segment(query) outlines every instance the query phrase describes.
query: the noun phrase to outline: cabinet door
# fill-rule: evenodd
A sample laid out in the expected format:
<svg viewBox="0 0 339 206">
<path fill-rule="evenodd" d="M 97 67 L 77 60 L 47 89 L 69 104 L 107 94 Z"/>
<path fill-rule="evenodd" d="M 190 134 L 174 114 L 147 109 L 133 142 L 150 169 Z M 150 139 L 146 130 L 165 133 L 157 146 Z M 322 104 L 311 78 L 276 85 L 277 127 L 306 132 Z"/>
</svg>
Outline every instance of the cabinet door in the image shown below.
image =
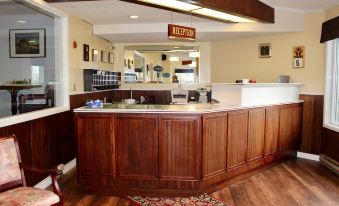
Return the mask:
<svg viewBox="0 0 339 206">
<path fill-rule="evenodd" d="M 292 116 L 293 114 L 292 105 L 284 105 L 286 106 L 282 106 L 280 110 L 280 120 L 279 139 L 279 147 L 280 151 L 283 150 L 287 149 L 290 147 L 292 136 Z"/>
<path fill-rule="evenodd" d="M 226 152 L 227 146 L 226 148 L 227 138 L 227 113 L 217 114 L 212 114 L 204 115 L 203 120 L 203 133 L 202 146 L 203 150 L 202 152 L 203 156 L 202 165 L 203 166 L 202 173 L 202 178 L 206 179 L 226 172 Z"/>
<path fill-rule="evenodd" d="M 294 106 L 293 104 L 293 108 L 292 127 L 292 139 L 290 143 L 292 148 L 296 150 L 298 150 L 300 146 L 301 140 L 302 127 L 303 113 L 303 108 L 302 104 L 295 104 Z"/>
<path fill-rule="evenodd" d="M 159 145 L 160 173 L 160 179 L 181 180 L 198 180 L 198 175 L 199 160 L 200 158 L 199 154 L 200 128 L 200 116 L 180 116 L 168 115 L 170 116 L 159 117 Z"/>
<path fill-rule="evenodd" d="M 85 115 L 77 115 L 77 132 L 78 154 L 77 166 L 80 173 L 80 177 L 87 176 L 104 177 L 110 176 L 114 176 L 115 167 L 114 160 L 114 134 L 113 130 L 114 126 L 114 115 L 103 115 L 105 114 L 95 115 L 87 114 Z"/>
<path fill-rule="evenodd" d="M 231 170 L 237 168 L 241 166 L 246 165 L 247 155 L 247 139 L 248 117 L 248 111 L 247 110 L 243 111 L 229 112 L 228 117 L 228 130 L 227 153 L 227 170 Z"/>
<path fill-rule="evenodd" d="M 117 127 L 116 134 L 117 156 L 117 177 L 121 179 L 156 179 L 158 175 L 158 132 L 157 115 L 129 115 L 117 115 L 116 120 Z"/>
<path fill-rule="evenodd" d="M 264 152 L 265 156 L 268 155 L 275 153 L 278 151 L 279 137 L 279 124 L 280 114 L 280 110 L 279 106 L 274 106 L 276 107 L 270 107 L 266 109 L 266 116 L 265 135 L 265 148 Z"/>
<path fill-rule="evenodd" d="M 265 125 L 265 110 L 264 108 L 261 108 L 257 109 L 253 109 L 249 111 L 248 134 L 248 144 L 247 161 L 249 162 L 257 160 L 263 158 L 264 154 L 264 147 Z"/>
</svg>

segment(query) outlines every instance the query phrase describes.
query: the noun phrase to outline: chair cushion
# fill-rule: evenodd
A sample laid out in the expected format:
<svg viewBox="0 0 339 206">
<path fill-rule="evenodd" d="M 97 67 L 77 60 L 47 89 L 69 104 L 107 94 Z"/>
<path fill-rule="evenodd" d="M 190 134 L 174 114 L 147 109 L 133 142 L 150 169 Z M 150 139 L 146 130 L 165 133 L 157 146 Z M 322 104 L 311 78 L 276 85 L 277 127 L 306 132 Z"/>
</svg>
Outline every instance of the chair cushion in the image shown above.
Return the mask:
<svg viewBox="0 0 339 206">
<path fill-rule="evenodd" d="M 5 172 L 1 172 L 0 179 L 0 185 L 13 181 L 21 179 L 21 175 L 18 161 L 18 157 L 17 152 L 15 147 L 15 143 L 13 138 L 8 138 L 10 139 L 1 139 L 0 144 L 0 171 L 4 171 Z"/>
<path fill-rule="evenodd" d="M 54 193 L 50 191 L 31 187 L 21 187 L 1 193 L 0 194 L 0 206 L 46 206 L 54 204 L 59 202 L 60 200 L 59 196 L 58 196 Z"/>
</svg>

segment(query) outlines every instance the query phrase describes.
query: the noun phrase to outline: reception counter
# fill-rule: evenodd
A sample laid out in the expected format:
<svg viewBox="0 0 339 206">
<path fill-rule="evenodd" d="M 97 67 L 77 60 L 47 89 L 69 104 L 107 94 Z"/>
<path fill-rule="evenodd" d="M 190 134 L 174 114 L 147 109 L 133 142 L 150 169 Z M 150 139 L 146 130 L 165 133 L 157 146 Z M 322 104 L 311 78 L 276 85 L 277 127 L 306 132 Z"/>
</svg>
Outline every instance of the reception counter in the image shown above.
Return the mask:
<svg viewBox="0 0 339 206">
<path fill-rule="evenodd" d="M 206 104 L 180 105 L 133 105 L 109 104 L 97 109 L 83 107 L 75 110 L 78 151 L 77 159 L 78 181 L 88 194 L 123 195 L 141 194 L 156 195 L 196 195 L 200 193 L 213 191 L 216 185 L 230 179 L 237 175 L 288 157 L 294 157 L 300 142 L 302 119 L 302 102 L 297 101 L 280 104 L 254 106 L 248 107 Z"/>
</svg>

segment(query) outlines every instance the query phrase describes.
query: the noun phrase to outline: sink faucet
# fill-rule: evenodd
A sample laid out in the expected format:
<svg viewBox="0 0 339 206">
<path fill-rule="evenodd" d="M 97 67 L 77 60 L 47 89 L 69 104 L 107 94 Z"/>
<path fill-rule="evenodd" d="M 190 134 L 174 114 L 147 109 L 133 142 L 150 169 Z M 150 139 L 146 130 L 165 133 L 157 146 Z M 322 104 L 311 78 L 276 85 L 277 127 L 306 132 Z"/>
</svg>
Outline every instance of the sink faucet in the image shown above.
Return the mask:
<svg viewBox="0 0 339 206">
<path fill-rule="evenodd" d="M 134 90 L 130 89 L 130 99 L 133 99 L 133 91 Z"/>
<path fill-rule="evenodd" d="M 145 101 L 145 99 L 142 95 L 140 98 L 140 104 L 143 104 Z"/>
</svg>

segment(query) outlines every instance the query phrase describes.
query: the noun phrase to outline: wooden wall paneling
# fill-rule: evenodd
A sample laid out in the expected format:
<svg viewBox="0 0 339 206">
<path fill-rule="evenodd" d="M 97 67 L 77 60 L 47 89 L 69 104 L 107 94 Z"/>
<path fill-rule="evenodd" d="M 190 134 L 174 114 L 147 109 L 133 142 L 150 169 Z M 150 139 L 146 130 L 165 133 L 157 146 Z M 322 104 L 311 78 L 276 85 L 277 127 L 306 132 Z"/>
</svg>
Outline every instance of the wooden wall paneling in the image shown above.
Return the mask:
<svg viewBox="0 0 339 206">
<path fill-rule="evenodd" d="M 118 178 L 127 179 L 158 179 L 158 115 L 125 115 L 121 114 L 116 116 L 116 132 L 117 176 Z"/>
<path fill-rule="evenodd" d="M 339 132 L 336 132 L 332 130 L 325 128 L 323 128 L 322 133 L 321 152 L 321 154 L 324 154 L 329 157 L 338 162 L 339 162 L 339 151 L 338 153 L 339 145 Z"/>
<path fill-rule="evenodd" d="M 276 153 L 278 151 L 279 135 L 280 107 L 278 106 L 273 106 L 275 107 L 270 107 L 266 108 L 266 114 L 265 133 L 265 147 L 264 152 L 265 156 Z"/>
<path fill-rule="evenodd" d="M 30 126 L 29 122 L 23 122 L 25 123 L 21 123 L 13 125 L 0 128 L 0 136 L 8 136 L 13 134 L 16 135 L 18 141 L 21 157 L 23 164 L 32 165 L 32 156 L 31 137 Z M 38 177 L 34 174 L 29 173 L 25 173 L 26 180 L 27 184 L 31 186 L 38 182 L 39 181 Z"/>
<path fill-rule="evenodd" d="M 280 151 L 283 150 L 290 148 L 290 144 L 292 137 L 292 121 L 293 109 L 291 105 L 283 105 L 285 106 L 281 106 L 280 111 L 279 138 L 279 149 Z"/>
<path fill-rule="evenodd" d="M 223 113 L 219 114 L 209 114 L 203 116 L 203 127 L 202 148 L 202 178 L 203 180 L 226 172 L 227 137 L 227 113 Z"/>
<path fill-rule="evenodd" d="M 231 170 L 246 165 L 247 161 L 247 144 L 248 134 L 247 130 L 248 126 L 248 110 L 241 110 L 239 111 L 233 111 L 228 113 L 228 126 L 227 157 L 227 170 Z"/>
<path fill-rule="evenodd" d="M 303 108 L 302 104 L 294 104 L 293 107 L 292 126 L 292 138 L 290 144 L 291 145 L 293 149 L 298 150 L 300 149 L 301 141 L 302 130 Z"/>
<path fill-rule="evenodd" d="M 199 176 L 200 160 L 200 152 L 199 145 L 201 141 L 200 138 L 200 132 L 201 116 L 174 115 L 167 115 L 163 117 L 159 116 L 159 144 L 160 180 L 198 180 Z"/>
<path fill-rule="evenodd" d="M 303 119 L 301 148 L 300 151 L 302 152 L 316 154 L 320 154 L 321 142 L 323 120 L 323 116 L 324 96 L 322 95 L 309 95 L 304 94 L 300 95 L 300 100 L 304 100 L 303 107 Z"/>
<path fill-rule="evenodd" d="M 77 126 L 76 124 L 77 130 L 78 157 L 77 165 L 78 163 L 78 172 L 81 177 L 85 176 L 106 177 L 111 177 L 115 176 L 115 172 L 114 141 L 114 116 L 110 114 L 77 114 Z"/>
<path fill-rule="evenodd" d="M 248 125 L 248 144 L 247 161 L 249 162 L 264 158 L 265 132 L 265 108 L 259 108 L 257 109 L 253 109 L 249 110 Z"/>
</svg>

